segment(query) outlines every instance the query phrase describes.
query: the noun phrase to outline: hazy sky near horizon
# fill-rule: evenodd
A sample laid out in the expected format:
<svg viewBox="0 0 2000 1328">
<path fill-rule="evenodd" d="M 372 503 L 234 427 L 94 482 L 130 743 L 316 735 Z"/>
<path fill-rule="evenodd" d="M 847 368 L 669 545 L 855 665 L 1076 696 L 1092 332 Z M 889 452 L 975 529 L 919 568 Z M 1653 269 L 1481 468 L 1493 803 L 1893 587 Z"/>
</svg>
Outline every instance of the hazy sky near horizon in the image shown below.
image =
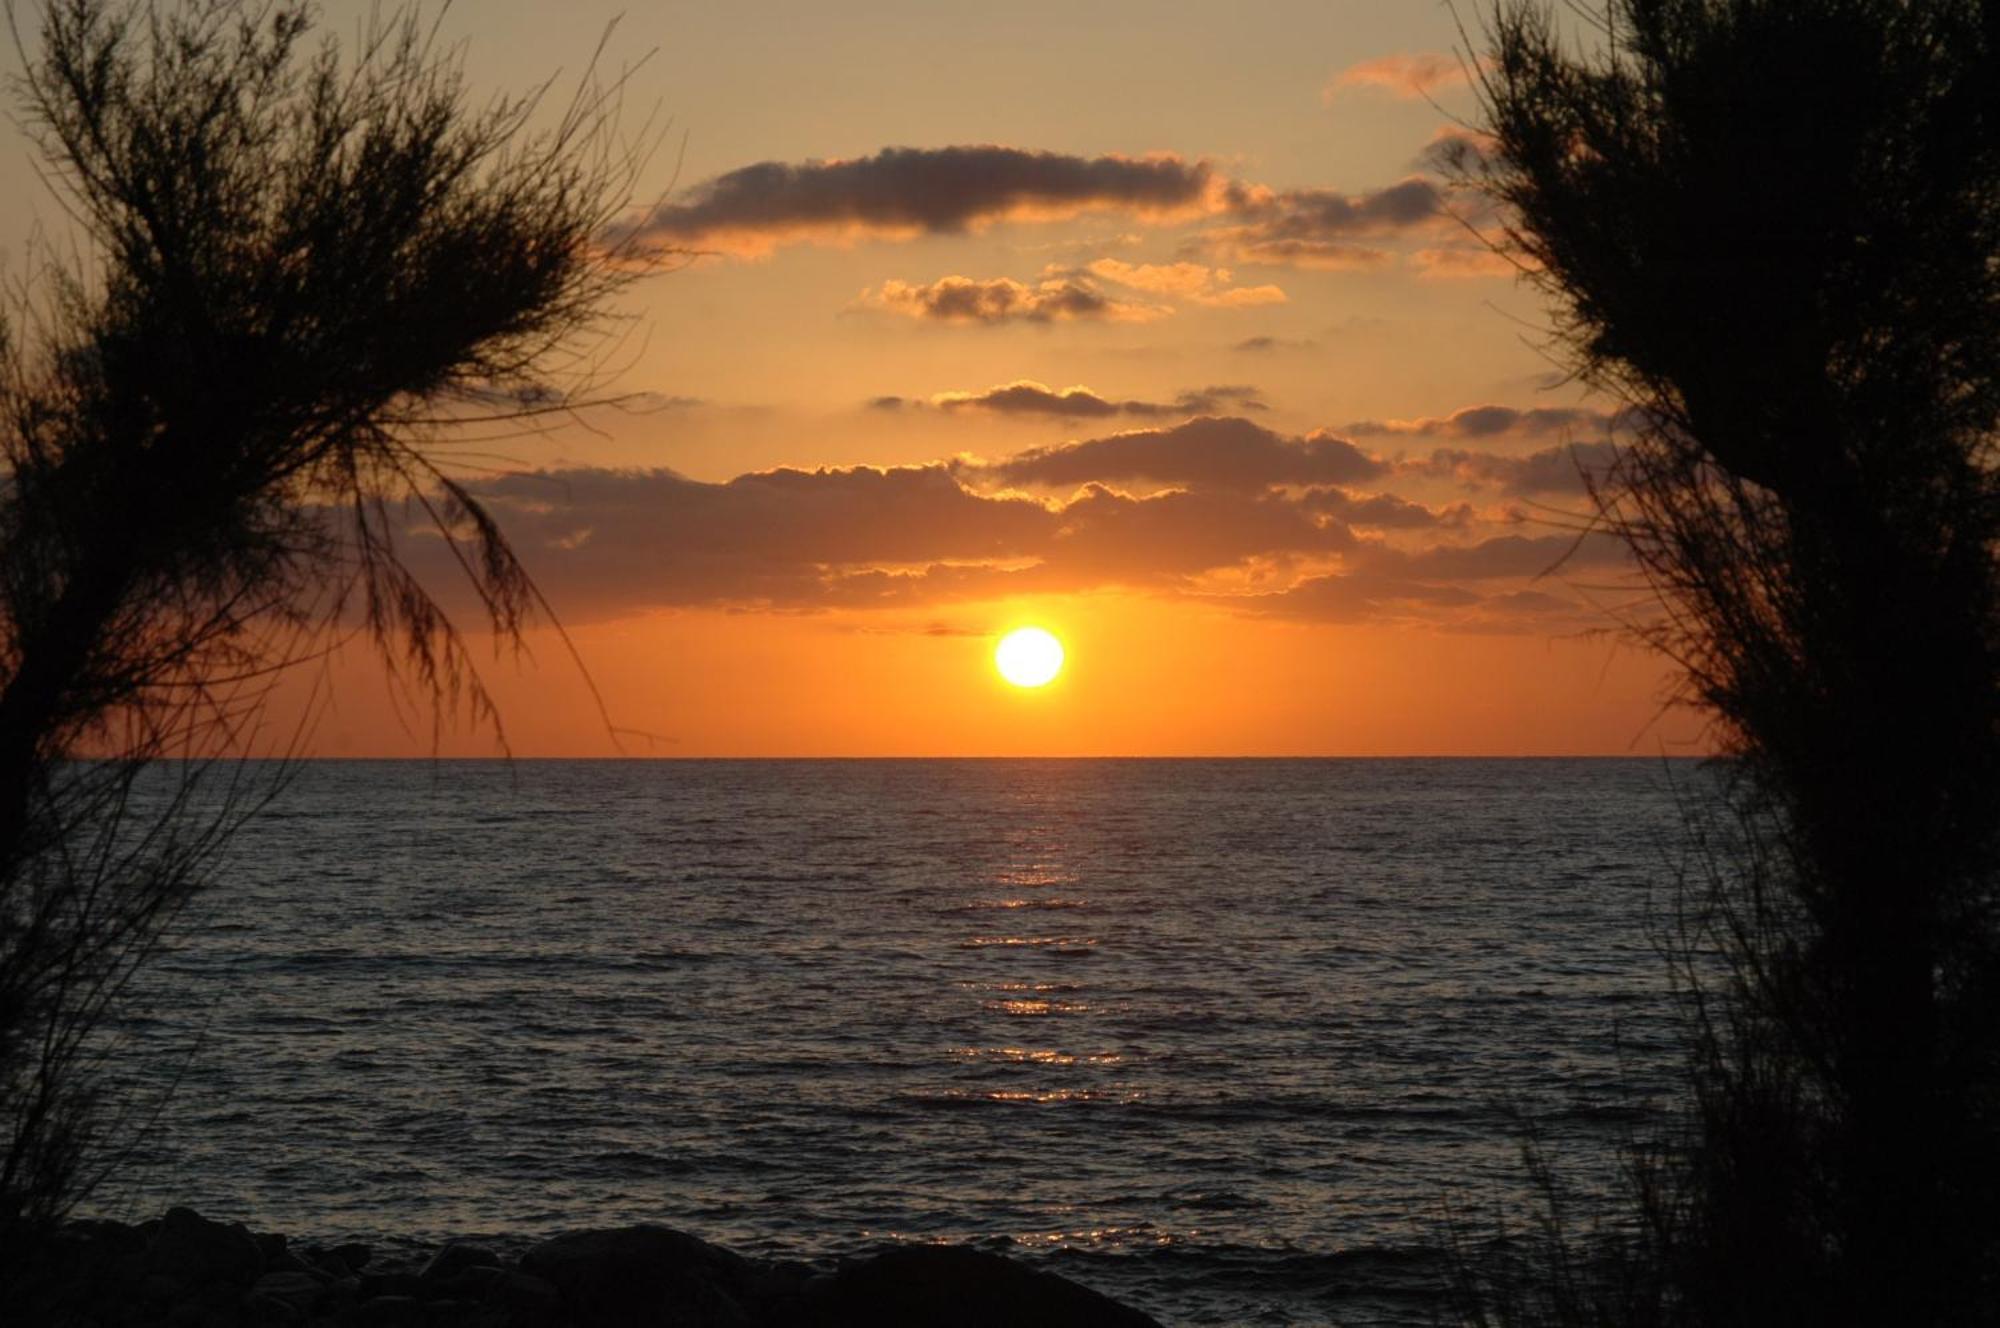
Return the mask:
<svg viewBox="0 0 2000 1328">
<path fill-rule="evenodd" d="M 604 363 L 629 405 L 507 443 L 476 479 L 564 622 L 622 740 L 610 734 L 580 673 L 550 633 L 486 668 L 518 754 L 1206 754 L 1601 753 L 1683 751 L 1687 722 L 1658 719 L 1664 667 L 1617 637 L 1618 616 L 1638 602 L 1621 549 L 1574 533 L 1585 467 L 1604 464 L 1616 419 L 1558 374 L 1542 348 L 1542 308 L 1475 234 L 1492 220 L 1443 183 L 1431 149 L 1475 111 L 1452 10 L 1407 0 L 1240 3 L 626 3 L 486 0 L 454 6 L 443 21 L 480 93 L 574 79 L 604 39 L 600 70 L 631 68 L 622 114 L 632 136 L 664 124 L 625 225 L 690 257 L 631 292 L 625 336 Z M 422 753 L 432 730 L 387 700 L 365 660 L 345 658 L 308 679 L 324 703 L 311 749 L 329 754 Z M 25 141 L 10 128 L 0 166 L 0 246 L 15 277 L 30 234 L 61 235 L 61 212 L 36 185 Z M 1032 621 L 1067 641 L 1070 669 L 1039 693 L 1008 688 L 988 663 L 995 634 Z M 369 5 L 327 0 L 323 30 L 351 38 Z M 491 751 L 490 735 L 447 736 L 445 751 Z"/>
</svg>

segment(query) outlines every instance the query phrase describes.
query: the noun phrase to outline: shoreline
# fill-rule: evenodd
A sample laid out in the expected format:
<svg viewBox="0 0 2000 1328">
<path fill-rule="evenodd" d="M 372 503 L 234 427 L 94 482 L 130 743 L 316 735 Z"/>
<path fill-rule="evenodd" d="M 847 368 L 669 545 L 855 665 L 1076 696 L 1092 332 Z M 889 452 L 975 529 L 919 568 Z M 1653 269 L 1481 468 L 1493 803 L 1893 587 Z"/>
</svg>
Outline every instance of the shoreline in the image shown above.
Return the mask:
<svg viewBox="0 0 2000 1328">
<path fill-rule="evenodd" d="M 314 1246 L 179 1207 L 138 1225 L 93 1218 L 64 1223 L 23 1266 L 7 1296 L 21 1323 L 82 1328 L 298 1328 L 653 1328 L 922 1328 L 945 1323 L 973 1328 L 1162 1328 L 1158 1321 L 1066 1277 L 964 1245 L 888 1244 L 830 1262 L 751 1258 L 655 1223 L 572 1232 L 537 1242 L 515 1255 L 469 1241 L 449 1241 L 420 1258 L 384 1258 L 367 1243 Z"/>
</svg>

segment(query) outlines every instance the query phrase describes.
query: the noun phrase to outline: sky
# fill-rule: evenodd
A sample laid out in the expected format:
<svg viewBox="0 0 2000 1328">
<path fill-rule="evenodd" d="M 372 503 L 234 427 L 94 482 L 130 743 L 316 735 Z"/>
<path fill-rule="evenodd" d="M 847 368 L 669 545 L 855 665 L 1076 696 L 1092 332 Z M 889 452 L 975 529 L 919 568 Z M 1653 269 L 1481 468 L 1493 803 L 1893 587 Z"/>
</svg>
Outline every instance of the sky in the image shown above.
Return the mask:
<svg viewBox="0 0 2000 1328">
<path fill-rule="evenodd" d="M 1691 751 L 1695 726 L 1661 707 L 1670 673 L 1620 632 L 1646 602 L 1616 541 L 1583 532 L 1584 476 L 1610 459 L 1618 417 L 1559 372 L 1540 298 L 1483 244 L 1493 219 L 1442 179 L 1436 149 L 1476 118 L 1463 37 L 1448 7 L 1407 0 L 1215 3 L 623 3 L 479 0 L 445 14 L 475 91 L 569 86 L 590 62 L 627 76 L 620 120 L 628 142 L 651 145 L 619 234 L 682 256 L 620 298 L 618 336 L 597 361 L 607 405 L 500 444 L 464 475 L 500 519 L 564 628 L 531 632 L 526 653 L 479 651 L 510 750 L 521 756 L 1658 754 Z M 366 652 L 346 651 L 286 685 L 267 732 L 282 740 L 310 709 L 308 751 L 351 756 L 491 753 L 500 739 L 475 723 L 437 727 L 384 688 Z M 17 133 L 0 159 L 0 252 L 62 227 Z M 999 634 L 1032 623 L 1062 638 L 1068 665 L 1047 688 L 1012 688 L 990 662 Z M 370 6 L 328 0 L 325 30 L 351 36 Z"/>
</svg>

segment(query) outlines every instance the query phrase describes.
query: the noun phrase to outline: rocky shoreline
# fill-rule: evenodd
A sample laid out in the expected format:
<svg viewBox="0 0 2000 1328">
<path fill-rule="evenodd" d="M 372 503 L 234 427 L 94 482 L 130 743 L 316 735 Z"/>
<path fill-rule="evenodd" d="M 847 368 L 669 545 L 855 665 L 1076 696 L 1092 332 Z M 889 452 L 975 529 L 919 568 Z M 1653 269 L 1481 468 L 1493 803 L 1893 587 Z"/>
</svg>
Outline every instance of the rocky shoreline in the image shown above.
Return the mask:
<svg viewBox="0 0 2000 1328">
<path fill-rule="evenodd" d="M 1066 1279 L 969 1246 L 891 1245 L 829 1265 L 751 1259 L 664 1226 L 644 1225 L 558 1235 L 511 1257 L 474 1243 L 450 1242 L 419 1263 L 385 1261 L 365 1244 L 306 1245 L 175 1207 L 159 1219 L 135 1225 L 100 1220 L 69 1223 L 37 1250 L 13 1246 L 4 1320 L 27 1328 L 295 1328 L 862 1328 L 1161 1328 L 1155 1319 Z"/>
</svg>

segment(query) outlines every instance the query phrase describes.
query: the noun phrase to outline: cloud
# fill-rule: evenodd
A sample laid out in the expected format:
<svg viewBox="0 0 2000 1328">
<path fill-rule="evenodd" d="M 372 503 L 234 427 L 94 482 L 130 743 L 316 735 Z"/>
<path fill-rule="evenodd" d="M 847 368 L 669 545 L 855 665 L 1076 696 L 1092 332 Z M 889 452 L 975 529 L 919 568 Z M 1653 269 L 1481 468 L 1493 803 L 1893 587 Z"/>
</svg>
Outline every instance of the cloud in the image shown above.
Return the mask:
<svg viewBox="0 0 2000 1328">
<path fill-rule="evenodd" d="M 1463 528 L 1471 524 L 1475 514 L 1470 503 L 1462 502 L 1436 509 L 1387 493 L 1359 495 L 1335 486 L 1309 489 L 1297 499 L 1307 509 L 1327 514 L 1353 526 L 1377 529 L 1416 529 Z"/>
<path fill-rule="evenodd" d="M 1240 224 L 1207 228 L 1194 243 L 1206 251 L 1250 263 L 1330 270 L 1365 270 L 1387 266 L 1395 260 L 1391 251 L 1357 242 L 1361 238 L 1389 235 L 1431 225 L 1444 216 L 1443 194 L 1434 181 L 1414 176 L 1381 190 L 1356 196 L 1329 189 L 1277 190 L 1231 183 L 1223 193 L 1230 212 Z"/>
<path fill-rule="evenodd" d="M 1469 83 L 1472 67 L 1457 54 L 1446 52 L 1393 53 L 1355 64 L 1335 75 L 1322 91 L 1322 101 L 1330 105 L 1344 92 L 1356 90 L 1379 90 L 1404 100 L 1423 99 L 1442 89 Z"/>
<path fill-rule="evenodd" d="M 1050 561 L 1135 584 L 1184 578 L 1209 570 L 1233 566 L 1260 555 L 1326 554 L 1351 548 L 1355 540 L 1345 524 L 1323 520 L 1279 494 L 1218 491 L 1175 491 L 1136 499 L 1092 484 L 1062 509 L 1062 529 L 1050 550 Z"/>
<path fill-rule="evenodd" d="M 1089 212 L 1119 212 L 1150 220 L 1171 220 L 1216 210 L 1223 181 L 1207 162 L 1167 154 L 1089 157 L 995 145 L 967 145 L 936 148 L 891 147 L 866 157 L 790 163 L 767 161 L 733 170 L 695 187 L 686 202 L 666 204 L 627 229 L 625 237 L 641 244 L 759 256 L 787 242 L 848 243 L 861 239 L 962 233 L 1007 220 L 1059 221 Z"/>
<path fill-rule="evenodd" d="M 1576 611 L 1557 583 L 1531 584 L 1547 572 L 1627 570 L 1625 547 L 1611 536 L 1509 535 L 1466 542 L 1466 507 L 1430 509 L 1389 494 L 1358 494 L 1329 484 L 1291 491 L 1222 483 L 1134 496 L 1091 481 L 1060 502 L 978 490 L 960 466 L 934 465 L 892 468 L 778 469 L 711 484 L 663 470 L 571 469 L 485 477 L 470 485 L 501 525 L 551 603 L 572 623 L 619 618 L 654 609 L 701 606 L 788 612 L 890 608 L 932 612 L 948 604 L 1017 595 L 1121 589 L 1214 603 L 1252 614 L 1332 622 L 1408 618 L 1464 630 L 1524 630 Z M 411 534 L 405 550 L 411 565 L 432 585 L 458 582 L 447 548 L 435 535 Z"/>
<path fill-rule="evenodd" d="M 1269 284 L 1252 287 L 1232 287 L 1233 275 L 1230 270 L 1187 261 L 1164 264 L 1133 264 L 1110 258 L 1102 258 L 1089 263 L 1086 270 L 1098 277 L 1131 288 L 1160 294 L 1177 296 L 1198 304 L 1213 307 L 1249 307 L 1285 303 L 1288 297 L 1281 287 Z"/>
<path fill-rule="evenodd" d="M 1193 248 L 1263 264 L 1332 269 L 1366 269 L 1394 262 L 1393 253 L 1357 239 L 1392 234 L 1432 222 L 1441 212 L 1441 193 L 1434 182 L 1416 176 L 1372 193 L 1348 194 L 1329 189 L 1278 190 L 1229 178 L 1207 161 L 1166 153 L 1090 157 L 989 144 L 887 149 L 862 158 L 759 163 L 733 170 L 696 186 L 685 198 L 617 227 L 613 239 L 639 247 L 760 257 L 793 243 L 837 244 L 971 233 L 1001 222 L 1049 222 L 1100 212 L 1124 214 L 1151 224 L 1173 224 L 1208 218 L 1231 221 L 1193 241 Z M 1101 279 L 1225 308 L 1282 302 L 1285 294 L 1277 286 L 1230 287 L 1227 272 L 1204 279 L 1198 264 L 1129 264 L 1101 259 L 1091 265 Z"/>
<path fill-rule="evenodd" d="M 1488 165 L 1499 144 L 1492 134 L 1464 125 L 1448 124 L 1438 128 L 1417 156 L 1414 164 L 1419 170 L 1451 178 L 1461 171 L 1478 172 Z"/>
<path fill-rule="evenodd" d="M 889 279 L 879 289 L 862 293 L 861 303 L 920 319 L 950 323 L 1001 324 L 1011 322 L 1049 323 L 1067 321 L 1149 322 L 1172 315 L 1170 307 L 1114 299 L 1089 286 L 1067 279 L 1048 279 L 1031 286 L 1009 278 L 977 279 L 953 274 L 922 286 Z"/>
<path fill-rule="evenodd" d="M 1546 448 L 1520 457 L 1453 449 L 1435 449 L 1428 459 L 1404 463 L 1403 469 L 1439 478 L 1450 478 L 1468 486 L 1496 488 L 1509 495 L 1554 494 L 1581 494 L 1588 491 L 1590 481 L 1605 476 L 1617 462 L 1618 448 L 1608 440 Z"/>
<path fill-rule="evenodd" d="M 1114 586 L 1174 589 L 1203 573 L 1268 559 L 1327 558 L 1355 546 L 1346 524 L 1276 493 L 1225 490 L 1130 497 L 1096 484 L 1057 504 L 974 492 L 944 465 L 898 468 L 780 469 L 709 484 L 666 471 L 581 468 L 500 476 L 472 482 L 551 601 L 571 621 L 618 617 L 651 608 L 698 605 L 802 609 L 920 604 L 1032 591 L 1076 591 Z M 435 585 L 452 581 L 449 555 L 438 538 L 411 537 L 411 562 Z"/>
<path fill-rule="evenodd" d="M 1503 578 L 1539 578 L 1559 572 L 1629 567 L 1630 553 L 1623 541 L 1603 532 L 1579 535 L 1561 534 L 1534 537 L 1517 535 L 1498 536 L 1470 545 L 1442 545 L 1414 552 L 1383 545 L 1371 545 L 1357 565 L 1368 572 L 1427 581 L 1479 581 Z"/>
<path fill-rule="evenodd" d="M 1317 349 L 1317 343 L 1308 339 L 1286 339 L 1268 335 L 1258 335 L 1236 342 L 1231 348 L 1235 352 L 1249 354 L 1268 354 L 1283 351 L 1297 351 Z"/>
<path fill-rule="evenodd" d="M 930 404 L 947 411 L 978 410 L 1001 414 L 1023 414 L 1075 418 L 1098 418 L 1119 415 L 1147 418 L 1198 415 L 1224 410 L 1267 410 L 1255 387 L 1244 385 L 1219 385 L 1181 392 L 1172 402 L 1112 401 L 1081 385 L 1058 390 L 1035 381 L 1024 379 L 978 392 L 947 392 L 934 395 Z"/>
<path fill-rule="evenodd" d="M 983 468 L 980 472 L 1002 483 L 1054 487 L 1100 482 L 1136 481 L 1235 490 L 1257 490 L 1276 485 L 1340 484 L 1373 479 L 1389 471 L 1385 462 L 1362 452 L 1348 441 L 1324 434 L 1288 438 L 1242 418 L 1200 417 L 1168 429 L 1141 430 L 1031 450 Z"/>
<path fill-rule="evenodd" d="M 1411 255 L 1411 263 L 1422 277 L 1430 279 L 1464 279 L 1518 276 L 1522 270 L 1515 260 L 1485 247 L 1462 247 L 1422 248 Z"/>
<path fill-rule="evenodd" d="M 1209 292 L 1197 292 L 1190 296 L 1195 303 L 1210 307 L 1227 308 L 1259 307 L 1289 302 L 1286 293 L 1277 285 L 1268 284 L 1252 287 L 1236 287 Z"/>
<path fill-rule="evenodd" d="M 1523 409 L 1491 404 L 1464 408 L 1444 417 L 1357 421 L 1344 426 L 1342 431 L 1357 437 L 1396 436 L 1484 439 L 1511 435 L 1539 437 L 1562 433 L 1608 430 L 1618 420 L 1615 414 L 1584 408 L 1546 407 Z"/>
<path fill-rule="evenodd" d="M 1522 631 L 1589 620 L 1588 610 L 1576 601 L 1542 588 L 1493 589 L 1491 583 L 1565 577 L 1578 572 L 1623 572 L 1631 567 L 1624 543 L 1606 534 L 1534 536 L 1503 536 L 1468 545 L 1443 545 L 1411 552 L 1376 541 L 1359 542 L 1345 557 L 1341 571 L 1304 577 L 1281 591 L 1214 599 L 1247 614 L 1317 622 L 1348 623 L 1413 620 L 1465 631 Z"/>
</svg>

